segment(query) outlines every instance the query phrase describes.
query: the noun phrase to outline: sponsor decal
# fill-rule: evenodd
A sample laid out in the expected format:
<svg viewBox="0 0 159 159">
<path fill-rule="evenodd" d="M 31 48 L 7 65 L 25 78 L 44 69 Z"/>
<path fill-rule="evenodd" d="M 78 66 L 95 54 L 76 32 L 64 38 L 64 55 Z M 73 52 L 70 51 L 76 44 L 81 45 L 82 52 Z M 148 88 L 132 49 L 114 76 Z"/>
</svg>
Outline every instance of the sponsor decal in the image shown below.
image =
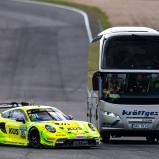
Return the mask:
<svg viewBox="0 0 159 159">
<path fill-rule="evenodd" d="M 56 136 L 58 137 L 65 136 L 67 135 L 63 134 L 57 134 Z"/>
<path fill-rule="evenodd" d="M 9 129 L 9 134 L 18 135 L 19 133 L 18 134 L 18 129 L 10 128 Z"/>
<path fill-rule="evenodd" d="M 21 125 L 20 128 L 20 135 L 23 139 L 24 138 L 26 137 L 27 129 L 25 125 Z"/>
<path fill-rule="evenodd" d="M 78 136 L 77 134 L 76 139 L 86 139 L 87 137 L 81 134 L 79 135 Z"/>
<path fill-rule="evenodd" d="M 80 127 L 71 127 L 67 129 L 70 131 L 71 130 L 82 130 L 82 128 Z"/>
<path fill-rule="evenodd" d="M 154 116 L 159 116 L 159 113 L 158 112 L 150 111 L 141 111 L 137 110 L 131 111 L 123 110 L 122 115 L 131 116 L 143 116 L 147 117 Z"/>
<path fill-rule="evenodd" d="M 55 138 L 47 138 L 48 141 L 55 141 L 57 139 Z"/>
</svg>

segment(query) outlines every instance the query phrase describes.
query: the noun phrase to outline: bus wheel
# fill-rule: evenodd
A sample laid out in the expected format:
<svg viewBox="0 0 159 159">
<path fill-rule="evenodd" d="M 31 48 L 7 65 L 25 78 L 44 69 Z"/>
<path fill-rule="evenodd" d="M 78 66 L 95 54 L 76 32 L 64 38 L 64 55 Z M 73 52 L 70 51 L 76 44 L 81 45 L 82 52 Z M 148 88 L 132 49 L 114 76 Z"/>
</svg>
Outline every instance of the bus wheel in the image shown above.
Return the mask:
<svg viewBox="0 0 159 159">
<path fill-rule="evenodd" d="M 146 138 L 147 142 L 152 143 L 155 141 L 155 137 L 151 136 L 146 136 Z"/>
<path fill-rule="evenodd" d="M 104 143 L 109 143 L 110 141 L 110 134 L 108 133 L 104 133 L 102 134 L 101 135 L 103 144 Z"/>
<path fill-rule="evenodd" d="M 157 136 L 156 139 L 157 139 L 157 143 L 159 143 L 159 136 Z"/>
</svg>

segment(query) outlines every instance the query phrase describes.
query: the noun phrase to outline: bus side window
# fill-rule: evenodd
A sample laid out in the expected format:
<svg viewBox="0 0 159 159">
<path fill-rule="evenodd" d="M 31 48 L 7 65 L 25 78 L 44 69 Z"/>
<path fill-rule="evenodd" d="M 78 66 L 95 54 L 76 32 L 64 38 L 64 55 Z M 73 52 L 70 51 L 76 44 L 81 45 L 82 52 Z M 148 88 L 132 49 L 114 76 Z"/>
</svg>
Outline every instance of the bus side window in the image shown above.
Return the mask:
<svg viewBox="0 0 159 159">
<path fill-rule="evenodd" d="M 155 92 L 159 91 L 159 76 L 154 76 L 156 77 L 152 77 L 152 88 L 151 86 L 152 91 L 156 91 Z"/>
</svg>

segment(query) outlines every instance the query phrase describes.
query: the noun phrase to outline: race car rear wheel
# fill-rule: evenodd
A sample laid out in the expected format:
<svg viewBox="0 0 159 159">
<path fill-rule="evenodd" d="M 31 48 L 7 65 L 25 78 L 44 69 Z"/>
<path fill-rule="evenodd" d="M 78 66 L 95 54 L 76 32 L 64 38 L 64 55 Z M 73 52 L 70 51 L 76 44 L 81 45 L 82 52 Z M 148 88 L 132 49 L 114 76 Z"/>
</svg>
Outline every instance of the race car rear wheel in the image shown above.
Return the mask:
<svg viewBox="0 0 159 159">
<path fill-rule="evenodd" d="M 41 147 L 40 138 L 39 132 L 37 128 L 33 127 L 34 128 L 31 128 L 28 135 L 29 145 L 30 146 L 34 148 L 40 148 Z"/>
</svg>

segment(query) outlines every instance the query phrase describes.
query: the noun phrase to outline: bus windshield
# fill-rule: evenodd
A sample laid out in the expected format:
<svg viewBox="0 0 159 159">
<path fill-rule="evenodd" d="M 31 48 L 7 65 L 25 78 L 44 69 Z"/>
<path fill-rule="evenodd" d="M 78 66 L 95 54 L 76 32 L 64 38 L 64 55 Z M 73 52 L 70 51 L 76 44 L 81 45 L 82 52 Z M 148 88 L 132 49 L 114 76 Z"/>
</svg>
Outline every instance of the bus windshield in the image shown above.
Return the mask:
<svg viewBox="0 0 159 159">
<path fill-rule="evenodd" d="M 102 69 L 159 69 L 159 36 L 143 36 L 137 35 L 127 35 L 123 36 L 117 36 L 109 38 L 105 44 L 103 51 L 102 64 Z"/>
<path fill-rule="evenodd" d="M 146 73 L 142 74 L 136 73 L 105 73 L 102 77 L 102 99 L 108 102 L 119 104 L 129 104 L 127 103 L 134 104 L 156 104 L 154 103 L 159 104 L 159 74 L 155 73 Z"/>
</svg>

